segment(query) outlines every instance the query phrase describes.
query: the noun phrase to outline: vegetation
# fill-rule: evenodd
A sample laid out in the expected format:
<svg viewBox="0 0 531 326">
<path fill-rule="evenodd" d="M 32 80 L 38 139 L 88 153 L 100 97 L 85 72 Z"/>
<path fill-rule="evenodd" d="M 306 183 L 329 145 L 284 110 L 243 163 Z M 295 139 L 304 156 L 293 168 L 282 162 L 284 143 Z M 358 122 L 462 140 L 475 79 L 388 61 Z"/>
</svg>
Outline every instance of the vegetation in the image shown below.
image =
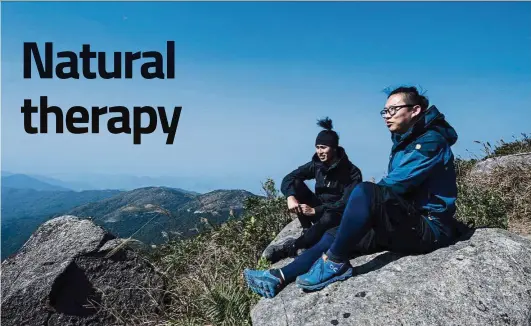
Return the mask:
<svg viewBox="0 0 531 326">
<path fill-rule="evenodd" d="M 262 197 L 248 197 L 245 203 L 245 213 L 240 219 L 231 219 L 221 225 L 213 226 L 204 221 L 209 229 L 193 238 L 173 241 L 158 248 L 151 257 L 157 267 L 170 281 L 167 290 L 167 301 L 162 316 L 163 321 L 159 321 L 158 325 L 251 325 L 249 313 L 251 305 L 257 301 L 258 297 L 247 290 L 242 275 L 243 268 L 267 268 L 267 263 L 260 259 L 262 251 L 291 219 L 285 207 L 285 200 L 279 195 L 272 180 L 268 180 L 263 186 L 266 195 Z M 145 316 L 146 320 L 153 322 L 152 316 Z"/>
<path fill-rule="evenodd" d="M 531 153 L 531 138 L 523 133 L 521 138 L 515 138 L 512 142 L 499 141 L 494 147 L 489 143 L 479 143 L 483 145 L 484 157 L 467 160 L 459 159 L 455 161 L 458 173 L 458 187 L 459 195 L 457 203 L 457 218 L 465 222 L 471 222 L 477 227 L 498 227 L 525 234 L 531 232 L 531 163 L 496 164 L 489 173 L 474 173 L 472 168 L 477 162 L 488 159 L 493 159 L 503 156 L 522 153 Z"/>
</svg>

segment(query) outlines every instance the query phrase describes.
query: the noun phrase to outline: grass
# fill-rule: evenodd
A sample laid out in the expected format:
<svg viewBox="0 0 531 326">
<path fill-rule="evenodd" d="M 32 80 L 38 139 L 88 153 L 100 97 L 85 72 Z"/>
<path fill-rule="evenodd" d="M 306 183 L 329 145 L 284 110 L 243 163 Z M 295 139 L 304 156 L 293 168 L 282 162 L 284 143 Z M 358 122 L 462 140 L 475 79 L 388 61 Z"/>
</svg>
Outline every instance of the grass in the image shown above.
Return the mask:
<svg viewBox="0 0 531 326">
<path fill-rule="evenodd" d="M 524 235 L 531 233 L 531 162 L 525 163 L 512 163 L 507 165 L 497 164 L 489 173 L 474 173 L 473 168 L 478 161 L 509 155 L 524 153 L 531 153 L 531 138 L 523 133 L 521 138 L 515 138 L 512 142 L 499 141 L 494 147 L 489 143 L 479 143 L 483 145 L 483 157 L 467 160 L 459 159 L 455 161 L 458 173 L 458 184 L 459 196 L 457 202 L 457 218 L 466 222 L 473 222 L 476 227 L 497 227 L 507 229 Z"/>
</svg>

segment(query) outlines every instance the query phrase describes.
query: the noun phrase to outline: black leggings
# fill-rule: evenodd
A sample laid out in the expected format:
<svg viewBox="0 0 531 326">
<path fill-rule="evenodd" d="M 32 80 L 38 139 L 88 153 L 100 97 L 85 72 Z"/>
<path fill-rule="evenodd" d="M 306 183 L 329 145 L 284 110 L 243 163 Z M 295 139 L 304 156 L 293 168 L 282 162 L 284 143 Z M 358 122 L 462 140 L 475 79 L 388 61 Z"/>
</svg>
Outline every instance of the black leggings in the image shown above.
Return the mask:
<svg viewBox="0 0 531 326">
<path fill-rule="evenodd" d="M 325 211 L 320 218 L 298 214 L 298 218 L 303 229 L 306 229 L 304 233 L 296 241 L 295 246 L 300 249 L 307 249 L 319 242 L 326 231 L 339 225 L 341 218 L 341 214 L 333 213 Z M 303 181 L 296 180 L 295 183 L 295 197 L 299 203 L 308 205 L 313 208 L 322 204 L 322 203 L 310 189 L 306 185 Z"/>
</svg>

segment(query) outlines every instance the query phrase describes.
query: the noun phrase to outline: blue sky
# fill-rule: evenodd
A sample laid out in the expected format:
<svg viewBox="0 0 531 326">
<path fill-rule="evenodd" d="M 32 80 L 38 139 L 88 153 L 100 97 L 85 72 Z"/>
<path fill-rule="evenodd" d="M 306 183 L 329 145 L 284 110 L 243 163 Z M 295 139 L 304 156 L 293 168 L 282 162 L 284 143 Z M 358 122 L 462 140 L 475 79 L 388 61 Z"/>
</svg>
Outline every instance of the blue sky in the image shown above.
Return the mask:
<svg viewBox="0 0 531 326">
<path fill-rule="evenodd" d="M 479 153 L 480 147 L 474 140 L 495 142 L 525 132 L 531 133 L 529 119 L 531 96 L 531 3 L 527 2 L 270 2 L 182 2 L 34 3 L 2 3 L 2 169 L 14 172 L 51 174 L 66 173 L 120 173 L 149 176 L 225 177 L 226 183 L 219 181 L 218 188 L 237 187 L 257 191 L 265 178 L 272 177 L 278 182 L 287 172 L 311 159 L 315 137 L 320 129 L 314 124 L 319 117 L 330 116 L 352 161 L 362 169 L 365 179 L 380 178 L 385 172 L 391 144 L 389 134 L 378 113 L 385 102 L 384 88 L 402 85 L 421 85 L 430 99 L 447 117 L 460 136 L 454 150 L 455 155 L 468 156 L 467 150 Z M 176 41 L 176 78 L 172 80 L 142 80 L 139 74 L 132 80 L 23 80 L 22 47 L 24 41 L 53 42 L 55 50 L 80 51 L 82 43 L 89 43 L 96 52 L 164 50 L 168 40 Z M 143 137 L 141 145 L 133 145 L 132 135 L 113 135 L 106 132 L 107 117 L 101 117 L 101 134 L 64 134 L 30 135 L 25 133 L 20 108 L 26 98 L 36 101 L 40 95 L 47 95 L 50 103 L 67 109 L 74 105 L 91 106 L 120 105 L 183 106 L 175 143 L 167 146 L 160 124 L 155 133 Z"/>
</svg>

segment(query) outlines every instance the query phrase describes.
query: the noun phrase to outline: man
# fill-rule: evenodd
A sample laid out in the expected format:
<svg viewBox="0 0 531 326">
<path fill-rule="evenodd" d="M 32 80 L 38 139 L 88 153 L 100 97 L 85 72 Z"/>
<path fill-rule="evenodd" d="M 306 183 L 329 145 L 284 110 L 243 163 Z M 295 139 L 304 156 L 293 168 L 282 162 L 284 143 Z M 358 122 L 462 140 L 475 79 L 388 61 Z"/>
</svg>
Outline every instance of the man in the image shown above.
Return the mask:
<svg viewBox="0 0 531 326">
<path fill-rule="evenodd" d="M 365 182 L 358 185 L 352 192 L 338 228 L 326 233 L 317 244 L 300 255 L 290 264 L 282 268 L 265 271 L 244 270 L 244 275 L 251 289 L 262 296 L 273 297 L 288 283 L 296 280 L 297 286 L 308 291 L 321 289 L 334 282 L 344 280 L 352 276 L 353 269 L 349 262 L 351 256 L 387 250 L 404 253 L 425 253 L 452 243 L 458 234 L 458 224 L 454 218 L 457 191 L 454 158 L 451 147 L 457 140 L 457 134 L 434 105 L 430 107 L 428 100 L 413 87 L 400 87 L 390 93 L 381 114 L 390 132 L 393 143 L 387 175 L 377 184 Z"/>
<path fill-rule="evenodd" d="M 311 161 L 299 167 L 284 177 L 281 186 L 281 191 L 287 198 L 288 209 L 297 216 L 303 229 L 302 235 L 296 239 L 291 238 L 279 245 L 270 247 L 264 256 L 273 263 L 290 256 L 295 256 L 298 249 L 305 249 L 311 247 L 319 241 L 326 231 L 338 225 L 351 192 L 354 187 L 363 180 L 360 169 L 350 161 L 345 151 L 339 144 L 339 137 L 333 129 L 332 119 L 327 118 L 319 120 L 317 124 L 324 129 L 317 135 L 315 143 L 316 152 L 313 156 Z M 315 194 L 311 192 L 303 181 L 315 178 Z"/>
</svg>

